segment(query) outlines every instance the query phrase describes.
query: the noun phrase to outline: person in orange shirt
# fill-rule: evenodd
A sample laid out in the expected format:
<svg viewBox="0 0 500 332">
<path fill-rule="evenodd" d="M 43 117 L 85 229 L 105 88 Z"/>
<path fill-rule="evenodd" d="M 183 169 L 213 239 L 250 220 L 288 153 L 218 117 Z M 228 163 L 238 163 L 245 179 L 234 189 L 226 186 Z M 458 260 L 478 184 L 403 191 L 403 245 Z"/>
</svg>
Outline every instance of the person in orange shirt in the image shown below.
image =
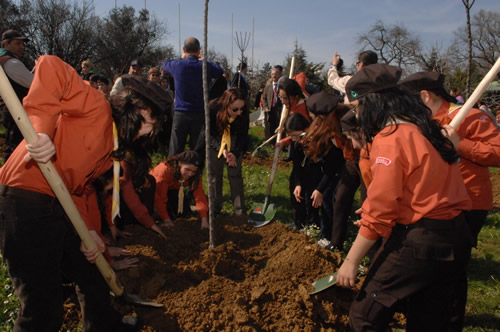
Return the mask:
<svg viewBox="0 0 500 332">
<path fill-rule="evenodd" d="M 185 188 L 192 192 L 201 221 L 201 229 L 208 229 L 208 201 L 203 189 L 202 181 L 200 171 L 200 163 L 198 154 L 194 151 L 188 150 L 170 157 L 164 162 L 157 165 L 150 173 L 156 179 L 155 208 L 156 212 L 167 227 L 175 227 L 172 219 L 179 215 L 183 214 L 185 210 L 189 209 L 189 202 L 184 197 Z"/>
<path fill-rule="evenodd" d="M 407 330 L 418 331 L 443 331 L 447 325 L 460 275 L 465 269 L 468 255 L 471 249 L 471 235 L 462 212 L 472 207 L 457 164 L 458 157 L 452 143 L 442 132 L 442 127 L 431 119 L 428 109 L 413 95 L 398 88 L 396 84 L 401 75 L 401 68 L 380 64 L 364 67 L 350 79 L 345 88 L 351 101 L 358 100 L 358 117 L 363 136 L 367 143 L 371 143 L 370 158 L 372 181 L 368 188 L 367 197 L 363 204 L 359 232 L 338 273 L 337 284 L 346 287 L 354 287 L 360 261 L 379 237 L 383 237 L 385 241 L 373 262 L 362 286 L 351 306 L 349 316 L 351 328 L 356 331 L 387 329 L 395 311 L 402 305 L 408 305 L 403 312 L 407 319 Z"/>
<path fill-rule="evenodd" d="M 488 213 L 493 207 L 493 198 L 492 185 L 488 167 L 500 167 L 500 130 L 492 118 L 480 110 L 472 108 L 455 132 L 459 137 L 459 143 L 457 147 L 457 152 L 460 156 L 459 167 L 472 204 L 472 210 L 465 212 L 465 217 L 472 233 L 474 241 L 476 247 L 478 235 L 486 220 Z M 432 112 L 432 116 L 442 124 L 448 124 L 457 114 L 461 107 L 453 103 L 453 99 L 446 91 L 443 86 L 445 76 L 436 72 L 418 72 L 399 82 L 400 86 L 418 94 L 422 101 Z M 457 315 L 450 321 L 455 330 L 462 330 L 467 296 L 467 276 L 463 275 L 460 303 L 457 306 Z"/>
<path fill-rule="evenodd" d="M 38 60 L 32 86 L 24 101 L 24 107 L 38 135 L 37 143 L 31 144 L 21 143 L 0 170 L 0 211 L 4 218 L 0 230 L 0 248 L 9 270 L 21 307 L 14 326 L 15 331 L 58 330 L 63 320 L 62 293 L 63 276 L 75 282 L 82 309 L 83 331 L 123 331 L 131 327 L 121 321 L 121 314 L 113 309 L 110 302 L 109 288 L 94 264 L 99 249 L 89 250 L 80 241 L 36 163 L 45 163 L 51 160 L 61 177 L 82 217 L 100 249 L 104 249 L 104 243 L 99 235 L 100 221 L 91 220 L 88 207 L 93 205 L 88 200 L 96 195 L 85 195 L 86 187 L 112 166 L 112 157 L 120 160 L 130 144 L 139 137 L 154 135 L 161 124 L 161 102 L 151 88 L 139 78 L 131 82 L 124 95 L 118 96 L 109 103 L 104 95 L 82 80 L 74 69 L 56 56 L 42 56 Z M 119 146 L 114 152 L 113 122 L 116 123 Z"/>
</svg>

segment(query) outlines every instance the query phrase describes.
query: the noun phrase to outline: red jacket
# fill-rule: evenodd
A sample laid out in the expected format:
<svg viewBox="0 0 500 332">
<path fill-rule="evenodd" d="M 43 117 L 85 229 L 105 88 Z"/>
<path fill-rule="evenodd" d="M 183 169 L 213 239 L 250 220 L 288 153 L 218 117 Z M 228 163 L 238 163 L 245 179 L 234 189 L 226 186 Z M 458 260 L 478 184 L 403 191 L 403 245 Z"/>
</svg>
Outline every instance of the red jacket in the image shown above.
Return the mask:
<svg viewBox="0 0 500 332">
<path fill-rule="evenodd" d="M 483 112 L 477 109 L 472 109 L 465 118 L 458 128 L 457 131 L 461 139 L 458 148 L 458 152 L 460 156 L 460 161 L 459 165 L 463 179 L 472 202 L 472 209 L 479 210 L 491 210 L 493 206 L 492 186 L 488 167 L 500 167 L 500 131 L 491 118 Z M 434 117 L 443 124 L 448 123 L 455 117 L 461 107 L 443 100 L 440 108 Z"/>
<path fill-rule="evenodd" d="M 90 86 L 88 82 L 82 80 L 75 70 L 56 56 L 42 56 L 38 59 L 34 79 L 28 94 L 24 99 L 24 107 L 36 131 L 50 136 L 56 148 L 56 153 L 52 161 L 73 199 L 83 219 L 91 230 L 95 230 L 87 213 L 87 197 L 84 193 L 85 187 L 111 167 L 112 163 L 110 155 L 113 149 L 112 118 L 110 105 L 103 94 Z M 35 161 L 24 163 L 23 158 L 27 152 L 25 146 L 27 142 L 23 140 L 0 170 L 0 183 L 10 186 L 54 196 L 53 192 L 41 172 Z"/>
<path fill-rule="evenodd" d="M 417 126 L 408 123 L 398 124 L 398 129 L 390 134 L 386 133 L 394 128 L 390 125 L 374 137 L 370 153 L 370 160 L 372 179 L 367 191 L 367 198 L 361 207 L 363 211 L 359 233 L 366 238 L 374 240 L 380 237 L 388 238 L 394 226 L 398 224 L 406 225 L 415 223 L 423 218 L 448 220 L 471 208 L 471 202 L 460 175 L 460 171 L 456 163 L 451 165 L 442 159 L 440 155 L 432 145 L 421 133 Z"/>
</svg>

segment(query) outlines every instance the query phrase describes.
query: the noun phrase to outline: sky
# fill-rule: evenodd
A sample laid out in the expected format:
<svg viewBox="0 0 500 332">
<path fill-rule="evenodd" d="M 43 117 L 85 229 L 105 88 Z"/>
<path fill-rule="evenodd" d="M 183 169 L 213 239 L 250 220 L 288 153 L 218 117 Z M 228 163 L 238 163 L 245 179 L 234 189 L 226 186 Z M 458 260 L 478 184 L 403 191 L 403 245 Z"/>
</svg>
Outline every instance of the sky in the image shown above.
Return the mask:
<svg viewBox="0 0 500 332">
<path fill-rule="evenodd" d="M 355 43 L 360 34 L 368 32 L 379 19 L 386 25 L 403 24 L 410 32 L 419 36 L 425 48 L 436 46 L 446 49 L 453 40 L 455 31 L 466 23 L 465 8 L 461 0 L 311 0 L 307 1 L 293 0 L 211 0 L 209 4 L 208 17 L 208 48 L 226 55 L 235 67 L 239 61 L 240 52 L 233 38 L 234 34 L 255 33 L 250 38 L 245 54 L 249 65 L 253 64 L 257 68 L 268 62 L 272 65 L 283 64 L 287 56 L 293 52 L 295 40 L 306 52 L 308 61 L 330 63 L 333 53 L 338 50 L 348 67 L 354 63 L 361 46 Z M 204 0 L 95 0 L 94 4 L 97 15 L 104 16 L 115 6 L 130 6 L 138 10 L 146 7 L 150 13 L 165 23 L 169 32 L 164 42 L 173 45 L 175 50 L 179 50 L 179 34 L 182 44 L 187 37 L 194 36 L 203 43 Z M 471 10 L 471 17 L 481 9 L 500 12 L 500 4 L 498 0 L 476 0 Z M 179 5 L 180 7 L 180 26 L 179 23 Z"/>
</svg>

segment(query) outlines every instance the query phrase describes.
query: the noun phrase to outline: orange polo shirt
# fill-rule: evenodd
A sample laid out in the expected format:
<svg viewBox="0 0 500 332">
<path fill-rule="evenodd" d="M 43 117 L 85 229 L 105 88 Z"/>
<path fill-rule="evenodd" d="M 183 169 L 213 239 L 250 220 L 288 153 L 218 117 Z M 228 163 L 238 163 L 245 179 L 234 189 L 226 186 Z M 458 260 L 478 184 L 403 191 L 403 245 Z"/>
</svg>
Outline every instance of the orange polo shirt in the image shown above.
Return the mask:
<svg viewBox="0 0 500 332">
<path fill-rule="evenodd" d="M 458 147 L 458 152 L 460 156 L 460 161 L 459 165 L 463 179 L 472 202 L 472 208 L 476 210 L 491 210 L 493 207 L 493 201 L 492 186 L 488 167 L 500 167 L 500 131 L 491 118 L 483 112 L 477 109 L 472 109 L 464 119 L 457 130 L 461 140 Z M 443 100 L 440 108 L 434 116 L 441 124 L 449 123 L 457 114 L 461 107 Z"/>
<path fill-rule="evenodd" d="M 51 160 L 66 186 L 89 229 L 95 229 L 89 221 L 87 213 L 87 200 L 84 190 L 86 184 L 90 183 L 110 168 L 112 164 L 110 154 L 113 148 L 112 120 L 110 105 L 103 94 L 90 86 L 87 82 L 82 80 L 75 70 L 56 56 L 41 56 L 37 63 L 34 79 L 28 94 L 24 99 L 24 107 L 36 131 L 50 136 L 56 148 L 56 154 Z M 10 186 L 54 196 L 52 190 L 35 162 L 24 163 L 23 158 L 27 152 L 25 146 L 27 142 L 23 140 L 0 170 L 0 183 Z"/>
<path fill-rule="evenodd" d="M 174 179 L 173 169 L 166 162 L 162 162 L 155 167 L 150 173 L 156 180 L 155 203 L 155 209 L 158 215 L 164 220 L 169 219 L 170 218 L 167 211 L 168 191 L 171 190 L 179 190 L 180 186 L 180 182 Z M 198 184 L 193 192 L 197 210 L 201 218 L 208 216 L 208 203 L 207 198 L 203 190 L 202 178 L 200 175 Z"/>
<path fill-rule="evenodd" d="M 381 237 L 388 238 L 395 224 L 411 225 L 424 218 L 449 220 L 460 214 L 462 210 L 471 210 L 471 201 L 466 190 L 457 164 L 449 164 L 441 158 L 440 154 L 422 134 L 417 126 L 408 123 L 398 124 L 398 129 L 392 133 L 388 134 L 393 129 L 392 125 L 387 127 L 374 137 L 370 153 L 370 160 L 372 179 L 367 192 L 367 198 L 361 207 L 363 211 L 359 233 L 366 238 L 375 240 Z"/>
</svg>

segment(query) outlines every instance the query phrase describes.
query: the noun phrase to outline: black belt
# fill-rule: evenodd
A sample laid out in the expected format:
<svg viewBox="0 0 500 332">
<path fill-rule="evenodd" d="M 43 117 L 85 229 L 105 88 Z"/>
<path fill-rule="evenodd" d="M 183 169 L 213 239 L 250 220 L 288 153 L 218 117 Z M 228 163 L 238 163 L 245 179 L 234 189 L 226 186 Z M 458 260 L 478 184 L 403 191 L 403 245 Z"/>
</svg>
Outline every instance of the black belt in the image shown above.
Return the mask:
<svg viewBox="0 0 500 332">
<path fill-rule="evenodd" d="M 462 212 L 459 215 L 452 219 L 447 220 L 423 218 L 413 224 L 407 225 L 397 224 L 396 227 L 401 228 L 407 229 L 418 228 L 425 228 L 431 230 L 450 230 L 455 229 L 457 223 L 466 221 Z"/>
<path fill-rule="evenodd" d="M 42 202 L 51 203 L 55 200 L 57 200 L 55 197 L 45 194 L 38 192 L 12 187 L 0 183 L 0 196 L 5 197 L 8 195 L 29 200 L 34 200 Z"/>
</svg>

